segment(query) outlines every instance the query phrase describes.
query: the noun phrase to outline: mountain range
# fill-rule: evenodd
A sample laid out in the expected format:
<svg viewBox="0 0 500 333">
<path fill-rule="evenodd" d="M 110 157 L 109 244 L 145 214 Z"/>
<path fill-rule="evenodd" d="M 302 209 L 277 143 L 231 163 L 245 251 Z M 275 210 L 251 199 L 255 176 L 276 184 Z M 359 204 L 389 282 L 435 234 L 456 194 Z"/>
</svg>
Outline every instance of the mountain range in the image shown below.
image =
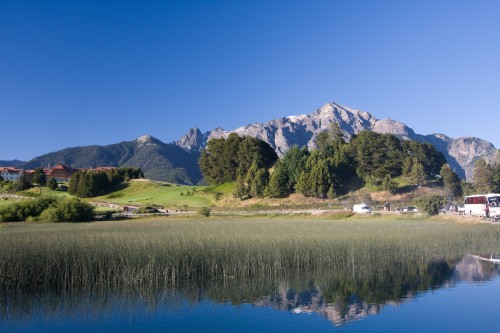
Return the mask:
<svg viewBox="0 0 500 333">
<path fill-rule="evenodd" d="M 233 132 L 241 136 L 251 136 L 266 141 L 281 156 L 294 145 L 306 146 L 310 149 L 315 148 L 315 139 L 318 133 L 328 129 L 332 122 L 338 122 L 347 139 L 364 130 L 371 130 L 376 132 L 392 134 L 402 139 L 430 143 L 443 153 L 448 163 L 461 178 L 471 179 L 475 161 L 480 158 L 486 159 L 491 165 L 494 161 L 496 150 L 492 143 L 473 137 L 451 138 L 443 134 L 420 135 L 406 125 L 391 119 L 378 119 L 368 112 L 353 109 L 334 103 L 328 103 L 310 114 L 283 117 L 264 123 L 255 123 L 240 127 L 232 131 L 226 131 L 220 128 L 203 133 L 197 128 L 193 128 L 176 142 L 165 143 L 148 135 L 142 136 L 138 139 L 105 146 L 90 146 L 69 148 L 37 157 L 21 165 L 25 168 L 46 167 L 50 164 L 63 163 L 79 168 L 103 166 L 130 166 L 141 167 L 147 178 L 191 185 L 202 183 L 202 176 L 197 163 L 200 153 L 209 139 L 226 137 Z"/>
</svg>

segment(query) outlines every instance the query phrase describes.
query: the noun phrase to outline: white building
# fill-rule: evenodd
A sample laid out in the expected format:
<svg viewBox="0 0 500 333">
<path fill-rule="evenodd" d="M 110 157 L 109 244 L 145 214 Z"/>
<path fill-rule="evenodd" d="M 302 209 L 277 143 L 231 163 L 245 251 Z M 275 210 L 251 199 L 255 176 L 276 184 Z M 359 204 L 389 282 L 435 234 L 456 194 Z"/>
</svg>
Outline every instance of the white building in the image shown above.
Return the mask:
<svg viewBox="0 0 500 333">
<path fill-rule="evenodd" d="M 19 180 L 23 170 L 11 167 L 0 167 L 0 175 L 4 180 L 8 181 L 12 181 Z"/>
</svg>

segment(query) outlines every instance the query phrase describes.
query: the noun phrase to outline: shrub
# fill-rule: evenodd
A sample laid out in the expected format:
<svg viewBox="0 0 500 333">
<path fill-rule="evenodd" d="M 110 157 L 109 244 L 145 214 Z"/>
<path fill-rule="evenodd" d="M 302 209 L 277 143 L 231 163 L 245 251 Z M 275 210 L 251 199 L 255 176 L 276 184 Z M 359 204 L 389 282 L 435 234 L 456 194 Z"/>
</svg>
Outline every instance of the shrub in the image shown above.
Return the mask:
<svg viewBox="0 0 500 333">
<path fill-rule="evenodd" d="M 144 207 L 140 207 L 135 210 L 135 213 L 138 214 L 150 214 L 157 213 L 159 212 L 157 208 L 150 206 L 146 206 Z"/>
<path fill-rule="evenodd" d="M 124 196 L 124 194 L 119 192 L 114 192 L 116 193 L 112 193 L 106 196 L 106 198 L 110 199 L 115 198 L 119 198 Z"/>
<path fill-rule="evenodd" d="M 47 187 L 52 190 L 54 190 L 58 189 L 58 185 L 57 181 L 53 178 L 49 178 L 47 182 Z"/>
<path fill-rule="evenodd" d="M 439 208 L 445 204 L 447 199 L 443 196 L 432 194 L 427 194 L 414 200 L 416 206 L 418 206 L 420 210 L 421 210 L 429 215 L 437 215 L 439 212 Z"/>
<path fill-rule="evenodd" d="M 199 209 L 199 214 L 206 217 L 209 217 L 211 213 L 211 208 L 209 207 L 203 207 Z"/>
<path fill-rule="evenodd" d="M 330 215 L 329 218 L 333 220 L 337 220 L 346 219 L 354 215 L 355 214 L 351 211 L 345 211 L 341 212 L 336 212 Z"/>
<path fill-rule="evenodd" d="M 30 200 L 26 200 L 6 206 L 0 209 L 0 222 L 28 221 L 34 221 L 38 219 L 45 222 L 64 222 L 89 221 L 93 219 L 94 214 L 92 206 L 77 199 L 71 198 L 59 199 L 52 197 L 46 197 Z"/>
<path fill-rule="evenodd" d="M 38 217 L 42 212 L 53 204 L 58 200 L 53 197 L 43 197 L 41 198 L 31 199 L 25 200 L 18 202 L 13 203 L 4 207 L 0 208 L 0 222 L 7 222 L 24 221 L 30 217 Z"/>
</svg>

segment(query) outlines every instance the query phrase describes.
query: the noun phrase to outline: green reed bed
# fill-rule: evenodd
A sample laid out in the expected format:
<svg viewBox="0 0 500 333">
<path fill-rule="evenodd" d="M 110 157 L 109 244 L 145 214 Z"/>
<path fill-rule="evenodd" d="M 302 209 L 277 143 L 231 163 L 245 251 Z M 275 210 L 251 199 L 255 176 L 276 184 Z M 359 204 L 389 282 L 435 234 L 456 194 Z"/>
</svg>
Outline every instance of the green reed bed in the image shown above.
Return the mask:
<svg viewBox="0 0 500 333">
<path fill-rule="evenodd" d="M 0 286 L 2 291 L 47 289 L 54 290 L 90 290 L 116 288 L 173 286 L 187 281 L 228 280 L 248 281 L 270 277 L 284 277 L 290 274 L 341 274 L 346 277 L 383 276 L 388 267 L 402 270 L 426 270 L 429 262 L 446 258 L 455 258 L 467 253 L 500 253 L 500 226 L 417 220 L 352 219 L 341 221 L 284 218 L 264 219 L 148 220 L 75 224 L 8 224 L 0 229 Z"/>
</svg>

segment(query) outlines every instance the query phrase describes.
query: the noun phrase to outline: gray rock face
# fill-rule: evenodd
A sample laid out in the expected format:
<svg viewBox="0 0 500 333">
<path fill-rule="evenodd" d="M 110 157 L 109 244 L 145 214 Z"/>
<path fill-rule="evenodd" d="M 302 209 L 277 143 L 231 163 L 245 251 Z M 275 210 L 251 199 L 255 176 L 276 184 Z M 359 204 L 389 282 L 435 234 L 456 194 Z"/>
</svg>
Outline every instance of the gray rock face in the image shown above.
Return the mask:
<svg viewBox="0 0 500 333">
<path fill-rule="evenodd" d="M 179 140 L 175 144 L 187 150 L 192 151 L 199 151 L 204 148 L 207 140 L 207 137 L 197 128 L 193 128 Z"/>
<path fill-rule="evenodd" d="M 309 115 L 290 116 L 272 120 L 266 123 L 256 123 L 237 128 L 233 131 L 226 131 L 220 128 L 203 134 L 197 129 L 193 129 L 176 143 L 187 150 L 203 148 L 208 139 L 226 137 L 233 132 L 241 136 L 252 136 L 267 142 L 281 156 L 294 145 L 306 146 L 310 149 L 316 148 L 315 140 L 318 133 L 328 129 L 332 122 L 338 122 L 347 139 L 363 130 L 372 130 L 379 133 L 389 133 L 405 140 L 413 140 L 432 143 L 437 150 L 443 153 L 451 167 L 463 178 L 471 179 L 475 161 L 480 158 L 485 158 L 490 164 L 494 160 L 496 149 L 492 144 L 478 138 L 463 138 L 453 139 L 441 134 L 421 135 L 415 133 L 413 129 L 404 124 L 391 119 L 377 119 L 369 113 L 353 109 L 334 103 L 328 103 Z"/>
</svg>

